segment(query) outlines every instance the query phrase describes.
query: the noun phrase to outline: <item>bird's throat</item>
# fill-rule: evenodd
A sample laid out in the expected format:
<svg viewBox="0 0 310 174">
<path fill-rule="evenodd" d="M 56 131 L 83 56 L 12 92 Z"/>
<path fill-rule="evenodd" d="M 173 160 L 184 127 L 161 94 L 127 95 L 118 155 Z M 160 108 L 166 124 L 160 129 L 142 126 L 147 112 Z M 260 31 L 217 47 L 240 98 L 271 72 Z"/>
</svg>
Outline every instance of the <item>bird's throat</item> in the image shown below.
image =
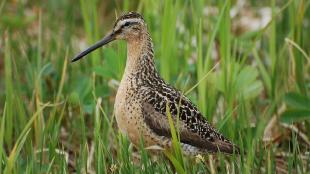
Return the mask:
<svg viewBox="0 0 310 174">
<path fill-rule="evenodd" d="M 127 60 L 126 64 L 125 73 L 134 73 L 146 68 L 152 70 L 153 68 L 155 72 L 155 65 L 153 57 L 154 57 L 154 54 L 152 41 L 148 33 L 142 33 L 141 36 L 127 41 Z"/>
</svg>

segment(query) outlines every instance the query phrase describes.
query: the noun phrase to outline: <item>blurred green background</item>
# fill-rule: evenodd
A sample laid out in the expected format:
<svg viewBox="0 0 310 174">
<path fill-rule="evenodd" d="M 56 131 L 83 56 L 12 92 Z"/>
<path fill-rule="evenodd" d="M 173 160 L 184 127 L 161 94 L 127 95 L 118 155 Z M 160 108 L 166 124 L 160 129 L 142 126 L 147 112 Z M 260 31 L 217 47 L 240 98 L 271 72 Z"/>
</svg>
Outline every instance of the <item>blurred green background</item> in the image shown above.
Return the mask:
<svg viewBox="0 0 310 174">
<path fill-rule="evenodd" d="M 310 173 L 310 41 L 310 0 L 270 1 L 256 1 L 234 0 L 230 1 L 194 0 L 177 1 L 173 0 L 143 0 L 139 1 L 103 0 L 48 0 L 44 1 L 10 0 L 1 0 L 0 6 L 0 172 L 8 173 L 174 173 L 164 155 L 157 157 L 164 160 L 152 160 L 143 148 L 135 150 L 127 139 L 119 134 L 113 114 L 114 97 L 125 66 L 126 56 L 126 43 L 122 41 L 114 42 L 92 53 L 79 62 L 69 63 L 72 57 L 104 36 L 112 28 L 117 17 L 129 11 L 138 11 L 143 15 L 154 43 L 155 59 L 158 69 L 165 80 L 185 93 L 215 127 L 248 153 L 237 156 L 229 156 L 221 154 L 181 159 L 176 158 L 176 168 L 179 173 L 275 173 Z M 134 164 L 132 155 L 133 151 L 140 155 L 140 160 Z"/>
</svg>

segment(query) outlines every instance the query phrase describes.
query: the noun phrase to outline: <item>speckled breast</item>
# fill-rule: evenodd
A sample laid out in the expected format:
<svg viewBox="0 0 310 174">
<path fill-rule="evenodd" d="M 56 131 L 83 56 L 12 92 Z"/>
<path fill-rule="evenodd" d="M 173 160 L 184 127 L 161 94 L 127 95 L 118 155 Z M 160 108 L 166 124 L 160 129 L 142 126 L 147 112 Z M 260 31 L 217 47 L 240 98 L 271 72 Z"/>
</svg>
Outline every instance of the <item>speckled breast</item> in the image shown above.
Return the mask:
<svg viewBox="0 0 310 174">
<path fill-rule="evenodd" d="M 114 106 L 114 110 L 116 118 L 117 123 L 119 128 L 123 134 L 127 135 L 131 142 L 135 144 L 139 144 L 139 138 L 141 135 L 142 124 L 143 119 L 142 115 L 141 100 L 138 96 L 137 91 L 131 82 L 131 78 L 127 77 L 124 77 L 121 82 L 119 88 L 117 92 Z"/>
</svg>

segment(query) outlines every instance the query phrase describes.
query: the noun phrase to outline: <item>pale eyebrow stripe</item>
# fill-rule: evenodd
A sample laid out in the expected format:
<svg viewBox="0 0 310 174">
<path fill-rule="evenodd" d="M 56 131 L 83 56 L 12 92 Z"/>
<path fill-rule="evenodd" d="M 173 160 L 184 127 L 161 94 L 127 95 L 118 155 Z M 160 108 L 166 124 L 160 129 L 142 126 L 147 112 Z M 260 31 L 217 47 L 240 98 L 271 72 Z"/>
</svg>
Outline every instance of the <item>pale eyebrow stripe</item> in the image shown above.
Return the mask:
<svg viewBox="0 0 310 174">
<path fill-rule="evenodd" d="M 115 30 L 119 30 L 123 28 L 124 24 L 128 22 L 132 24 L 135 23 L 139 23 L 143 21 L 140 19 L 126 19 L 122 21 L 120 21 L 119 25 L 116 26 Z"/>
<path fill-rule="evenodd" d="M 123 25 L 127 22 L 134 23 L 138 23 L 142 21 L 141 19 L 126 19 L 122 21 L 121 21 L 120 25 L 122 26 Z"/>
</svg>

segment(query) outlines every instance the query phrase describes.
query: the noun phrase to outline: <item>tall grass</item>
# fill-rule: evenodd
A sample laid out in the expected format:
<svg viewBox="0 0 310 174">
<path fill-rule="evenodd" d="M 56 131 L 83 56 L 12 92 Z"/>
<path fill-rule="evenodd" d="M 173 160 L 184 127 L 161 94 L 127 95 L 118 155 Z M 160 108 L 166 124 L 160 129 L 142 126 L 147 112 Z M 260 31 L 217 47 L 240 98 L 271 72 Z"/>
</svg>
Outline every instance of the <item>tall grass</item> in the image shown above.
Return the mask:
<svg viewBox="0 0 310 174">
<path fill-rule="evenodd" d="M 232 18 L 232 12 L 238 3 L 231 1 L 208 1 L 204 0 L 174 1 L 113 1 L 81 0 L 77 2 L 72 0 L 50 0 L 45 3 L 25 1 L 1 1 L 0 6 L 0 57 L 0 142 L 0 173 L 172 173 L 176 171 L 180 173 L 272 173 L 283 170 L 293 173 L 309 173 L 310 169 L 309 139 L 310 135 L 309 108 L 309 78 L 309 38 L 310 2 L 302 0 L 292 0 L 284 3 L 276 1 L 247 1 L 249 8 L 241 8 L 238 12 L 245 10 L 248 14 L 264 7 L 271 10 L 271 18 L 267 25 L 254 31 L 235 31 L 239 20 L 243 15 Z M 192 100 L 211 123 L 236 144 L 246 153 L 239 155 L 226 155 L 220 154 L 192 157 L 187 157 L 180 153 L 179 134 L 168 111 L 167 115 L 172 131 L 174 148 L 154 157 L 142 145 L 137 149 L 118 131 L 113 112 L 114 97 L 125 67 L 126 57 L 126 43 L 121 41 L 112 43 L 105 47 L 94 52 L 79 62 L 71 65 L 68 61 L 86 45 L 93 44 L 107 33 L 113 26 L 115 16 L 127 11 L 140 11 L 144 16 L 155 46 L 155 61 L 164 79 L 180 89 Z M 266 135 L 273 141 L 265 141 Z"/>
</svg>

